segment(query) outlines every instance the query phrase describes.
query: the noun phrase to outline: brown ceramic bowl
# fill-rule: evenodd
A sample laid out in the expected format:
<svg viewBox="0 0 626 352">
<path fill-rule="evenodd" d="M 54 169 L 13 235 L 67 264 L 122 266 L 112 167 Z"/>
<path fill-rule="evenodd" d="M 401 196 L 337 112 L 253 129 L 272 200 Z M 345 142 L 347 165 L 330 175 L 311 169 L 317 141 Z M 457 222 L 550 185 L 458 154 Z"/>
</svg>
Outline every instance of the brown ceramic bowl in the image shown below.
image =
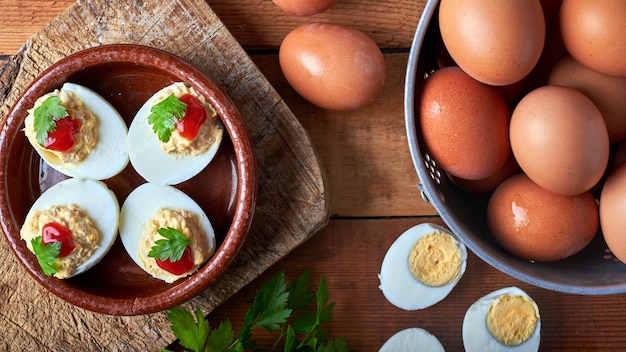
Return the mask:
<svg viewBox="0 0 626 352">
<path fill-rule="evenodd" d="M 85 50 L 66 57 L 45 70 L 23 93 L 7 117 L 0 140 L 0 218 L 3 232 L 11 249 L 32 277 L 52 293 L 77 306 L 96 312 L 115 315 L 134 315 L 150 313 L 176 306 L 197 295 L 222 275 L 241 247 L 250 227 L 256 202 L 258 176 L 254 147 L 243 119 L 235 105 L 221 87 L 203 72 L 176 56 L 153 48 L 131 45 L 108 45 Z M 101 262 L 87 272 L 64 281 L 44 275 L 35 257 L 20 238 L 19 231 L 30 207 L 41 193 L 51 186 L 66 178 L 42 161 L 23 133 L 24 119 L 38 97 L 61 86 L 68 81 L 83 85 L 97 92 L 113 105 L 129 125 L 137 110 L 150 96 L 163 87 L 177 81 L 183 81 L 191 85 L 215 107 L 225 127 L 224 138 L 214 159 L 202 172 L 190 180 L 176 186 L 190 196 L 202 207 L 214 227 L 217 245 L 215 254 L 194 274 L 170 284 L 153 278 L 138 267 L 126 252 L 119 238 Z M 129 165 L 121 174 L 104 181 L 115 193 L 120 205 L 134 188 L 145 182 Z"/>
</svg>

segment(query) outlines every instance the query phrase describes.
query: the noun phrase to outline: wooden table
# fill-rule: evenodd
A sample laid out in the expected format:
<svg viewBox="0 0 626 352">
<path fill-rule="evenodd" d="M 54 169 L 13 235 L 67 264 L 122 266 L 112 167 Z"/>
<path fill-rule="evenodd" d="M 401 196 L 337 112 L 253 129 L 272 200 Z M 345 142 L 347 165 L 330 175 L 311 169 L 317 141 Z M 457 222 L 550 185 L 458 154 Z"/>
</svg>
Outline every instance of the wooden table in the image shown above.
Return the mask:
<svg viewBox="0 0 626 352">
<path fill-rule="evenodd" d="M 342 0 L 328 12 L 311 18 L 298 18 L 281 13 L 269 0 L 208 0 L 209 4 L 250 55 L 311 136 L 327 175 L 328 191 L 331 201 L 331 218 L 329 224 L 312 238 L 281 260 L 208 316 L 213 324 L 229 318 L 237 330 L 252 297 L 262 282 L 283 269 L 290 280 L 306 268 L 311 268 L 313 283 L 323 276 L 327 279 L 331 300 L 336 302 L 334 321 L 326 325 L 329 336 L 345 336 L 351 348 L 361 351 L 375 351 L 394 333 L 407 327 L 421 327 L 436 335 L 448 351 L 462 351 L 461 323 L 466 310 L 476 299 L 495 289 L 515 285 L 527 291 L 539 304 L 542 320 L 541 351 L 580 351 L 622 349 L 626 346 L 626 323 L 622 323 L 626 296 L 577 296 L 557 293 L 534 287 L 502 274 L 470 253 L 467 271 L 455 290 L 443 301 L 430 308 L 414 312 L 403 311 L 389 304 L 378 289 L 377 273 L 386 250 L 398 235 L 411 226 L 423 222 L 441 222 L 433 208 L 421 198 L 417 188 L 418 180 L 409 155 L 403 122 L 403 93 L 405 68 L 410 45 L 424 1 L 406 0 Z M 314 107 L 302 99 L 289 86 L 280 72 L 276 50 L 285 34 L 299 24 L 313 21 L 327 21 L 351 25 L 370 35 L 384 51 L 388 70 L 388 79 L 384 92 L 373 104 L 355 112 L 331 112 Z M 17 52 L 28 38 L 74 2 L 69 0 L 0 0 L 0 58 L 5 59 Z M 0 315 L 1 325 L 18 323 Z M 85 329 L 83 325 L 59 327 L 63 329 Z M 112 336 L 132 333 L 128 331 L 107 332 Z M 100 334 L 100 331 L 82 331 L 86 334 Z M 80 337 L 75 343 L 76 350 L 80 350 Z"/>
</svg>

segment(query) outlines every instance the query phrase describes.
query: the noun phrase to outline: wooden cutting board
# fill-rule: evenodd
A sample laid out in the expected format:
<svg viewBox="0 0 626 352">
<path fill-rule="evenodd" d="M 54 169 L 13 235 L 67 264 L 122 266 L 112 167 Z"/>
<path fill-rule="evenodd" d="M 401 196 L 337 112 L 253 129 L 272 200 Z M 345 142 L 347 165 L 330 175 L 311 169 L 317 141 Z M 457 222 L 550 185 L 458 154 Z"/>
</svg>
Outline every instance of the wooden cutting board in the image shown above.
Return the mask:
<svg viewBox="0 0 626 352">
<path fill-rule="evenodd" d="M 152 46 L 171 52 L 189 61 L 210 75 L 223 86 L 242 112 L 256 146 L 260 170 L 258 204 L 249 237 L 233 264 L 221 279 L 201 294 L 185 304 L 186 308 L 200 307 L 207 314 L 327 224 L 330 212 L 323 172 L 309 137 L 292 113 L 209 6 L 203 0 L 131 0 L 127 1 L 79 0 L 25 43 L 21 50 L 0 68 L 0 118 L 4 119 L 21 92 L 40 72 L 59 59 L 76 51 L 103 44 L 128 43 Z M 31 278 L 13 256 L 5 240 L 0 240 L 0 323 L 0 350 L 73 350 L 94 351 L 98 350 L 151 351 L 159 350 L 174 339 L 164 312 L 134 317 L 108 316 L 77 308 L 49 293 Z"/>
</svg>

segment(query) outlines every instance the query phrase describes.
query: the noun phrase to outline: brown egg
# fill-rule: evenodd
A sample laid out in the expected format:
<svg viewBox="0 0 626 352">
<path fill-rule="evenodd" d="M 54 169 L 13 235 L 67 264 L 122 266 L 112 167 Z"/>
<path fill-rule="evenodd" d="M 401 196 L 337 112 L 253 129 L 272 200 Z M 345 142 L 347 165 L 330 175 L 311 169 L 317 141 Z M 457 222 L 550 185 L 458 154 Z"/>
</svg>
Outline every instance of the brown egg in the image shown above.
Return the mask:
<svg viewBox="0 0 626 352">
<path fill-rule="evenodd" d="M 441 69 L 434 72 L 421 85 L 418 98 L 419 122 L 425 144 L 431 156 L 443 170 L 454 176 L 464 179 L 473 180 L 483 179 L 493 174 L 503 166 L 510 153 L 508 133 L 509 111 L 503 97 L 496 88 L 477 81 L 456 66 Z"/>
<path fill-rule="evenodd" d="M 582 250 L 594 237 L 598 230 L 599 220 L 597 204 L 593 196 L 588 192 L 573 196 L 563 196 L 547 191 L 533 182 L 525 174 L 520 173 L 503 182 L 494 192 L 489 201 L 487 208 L 487 220 L 489 228 L 495 240 L 504 248 L 511 253 L 523 259 L 542 262 L 559 260 L 570 256 Z"/>
<path fill-rule="evenodd" d="M 604 184 L 600 198 L 600 224 L 605 241 L 608 247 L 615 256 L 623 262 L 626 262 L 626 168 L 626 164 L 620 164 L 609 176 Z"/>
<path fill-rule="evenodd" d="M 609 141 L 612 143 L 620 141 L 626 138 L 626 77 L 614 76 L 608 75 L 592 70 L 586 66 L 579 63 L 569 55 L 560 60 L 555 66 L 552 71 L 549 78 L 548 83 L 554 85 L 562 85 L 579 90 L 592 100 L 601 113 L 606 124 L 609 135 Z"/>
<path fill-rule="evenodd" d="M 580 0 L 564 0 L 561 5 L 560 12 L 560 25 L 563 41 L 569 53 L 579 62 L 599 72 L 612 75 L 626 76 L 626 32 L 626 1 L 620 0 L 604 0 L 600 1 Z"/>
<path fill-rule="evenodd" d="M 386 77 L 386 66 L 382 53 L 375 42 L 365 34 L 355 29 L 346 26 L 335 24 L 311 23 L 300 26 L 293 30 L 284 38 L 279 51 L 279 60 L 282 71 L 289 84 L 305 99 L 322 108 L 334 110 L 355 110 L 373 101 L 382 92 Z"/>
<path fill-rule="evenodd" d="M 484 83 L 495 85 L 507 85 L 523 79 L 537 63 L 541 54 L 545 39 L 545 21 L 540 0 L 510 0 L 497 2 L 480 0 L 441 0 L 439 14 L 440 32 L 446 47 L 456 63 L 471 76 Z"/>
<path fill-rule="evenodd" d="M 336 4 L 337 0 L 273 0 L 274 4 L 283 11 L 290 14 L 298 16 L 309 16 L 321 13 L 327 10 Z"/>
<path fill-rule="evenodd" d="M 485 178 L 477 180 L 468 180 L 455 177 L 450 174 L 450 179 L 453 184 L 459 188 L 472 193 L 488 193 L 494 191 L 500 184 L 513 175 L 520 172 L 520 168 L 511 152 L 503 167 L 502 167 L 493 174 Z"/>
<path fill-rule="evenodd" d="M 534 182 L 548 190 L 563 195 L 575 195 L 589 190 L 600 180 L 608 164 L 609 154 L 609 141 L 606 126 L 600 112 L 590 99 L 582 93 L 574 89 L 561 86 L 543 86 L 532 91 L 522 98 L 513 112 L 510 124 L 510 139 L 512 152 L 521 168 Z"/>
</svg>

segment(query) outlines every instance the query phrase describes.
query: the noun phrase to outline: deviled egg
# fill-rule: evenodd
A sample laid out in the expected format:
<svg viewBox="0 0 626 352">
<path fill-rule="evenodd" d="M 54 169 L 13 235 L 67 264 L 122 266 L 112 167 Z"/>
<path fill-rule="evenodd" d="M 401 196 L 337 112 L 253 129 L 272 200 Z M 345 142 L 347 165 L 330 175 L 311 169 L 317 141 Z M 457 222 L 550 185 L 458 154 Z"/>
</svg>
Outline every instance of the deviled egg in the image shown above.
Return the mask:
<svg viewBox="0 0 626 352">
<path fill-rule="evenodd" d="M 217 152 L 223 136 L 223 127 L 216 112 L 206 98 L 191 87 L 181 82 L 177 82 L 162 89 L 148 99 L 136 114 L 129 128 L 128 139 L 128 147 L 131 163 L 137 172 L 148 182 L 164 185 L 174 185 L 185 181 L 200 173 L 211 161 Z"/>
<path fill-rule="evenodd" d="M 144 183 L 133 191 L 124 202 L 121 209 L 119 230 L 122 242 L 127 252 L 137 265 L 154 277 L 170 283 L 195 272 L 214 252 L 216 243 L 214 230 L 208 218 L 200 206 L 185 193 L 171 186 L 148 183 Z"/>
<path fill-rule="evenodd" d="M 389 302 L 398 307 L 407 310 L 417 310 L 431 306 L 445 298 L 452 290 L 460 279 L 466 269 L 467 251 L 465 245 L 458 240 L 450 231 L 436 224 L 424 223 L 412 227 L 399 236 L 389 248 L 383 260 L 379 277 L 380 283 L 379 287 Z"/>
<path fill-rule="evenodd" d="M 420 328 L 407 328 L 396 333 L 387 340 L 379 350 L 379 352 L 411 352 L 413 351 L 444 352 L 444 348 L 436 336 L 425 330 Z"/>
<path fill-rule="evenodd" d="M 105 184 L 99 181 L 70 178 L 56 184 L 48 189 L 34 202 L 26 216 L 25 221 L 20 231 L 20 235 L 28 247 L 36 256 L 46 275 L 64 279 L 83 273 L 98 263 L 110 249 L 117 237 L 119 217 L 119 204 L 115 195 Z"/>
<path fill-rule="evenodd" d="M 122 141 L 126 138 L 128 129 L 122 118 L 114 107 L 102 97 L 90 89 L 80 85 L 67 82 L 61 88 L 46 94 L 37 99 L 25 119 L 25 133 L 30 143 L 45 162 L 58 171 L 71 177 L 101 180 L 115 176 L 125 168 L 129 161 L 128 150 Z"/>
<path fill-rule="evenodd" d="M 477 300 L 467 311 L 463 321 L 462 331 L 464 347 L 467 352 L 482 351 L 480 352 L 500 351 L 533 352 L 538 351 L 540 342 L 540 330 L 541 326 L 539 310 L 536 304 L 528 294 L 516 287 L 507 287 L 495 291 Z"/>
</svg>

